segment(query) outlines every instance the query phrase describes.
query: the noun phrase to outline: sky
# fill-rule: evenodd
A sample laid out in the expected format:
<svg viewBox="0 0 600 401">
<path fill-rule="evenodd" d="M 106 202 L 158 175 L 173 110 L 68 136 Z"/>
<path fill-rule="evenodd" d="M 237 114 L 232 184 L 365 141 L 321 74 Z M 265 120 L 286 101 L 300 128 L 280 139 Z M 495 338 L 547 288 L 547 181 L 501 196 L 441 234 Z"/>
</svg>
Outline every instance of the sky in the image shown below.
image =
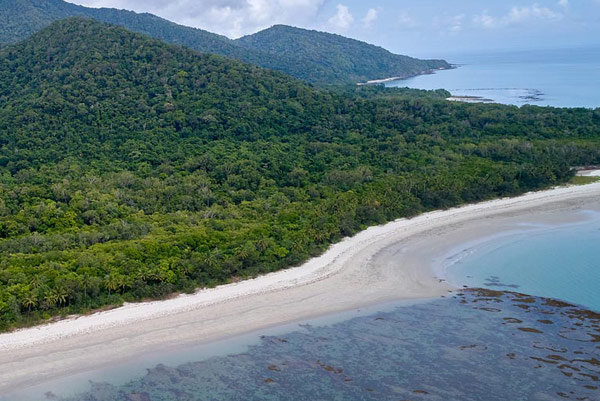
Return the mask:
<svg viewBox="0 0 600 401">
<path fill-rule="evenodd" d="M 600 45 L 600 0 L 371 0 L 108 0 L 67 0 L 73 3 L 91 7 L 111 7 L 139 12 L 149 12 L 180 24 L 204 29 L 234 38 L 253 33 L 276 24 L 284 24 L 336 33 L 382 46 L 396 53 L 431 57 L 488 50 L 518 50 L 579 47 Z"/>
</svg>

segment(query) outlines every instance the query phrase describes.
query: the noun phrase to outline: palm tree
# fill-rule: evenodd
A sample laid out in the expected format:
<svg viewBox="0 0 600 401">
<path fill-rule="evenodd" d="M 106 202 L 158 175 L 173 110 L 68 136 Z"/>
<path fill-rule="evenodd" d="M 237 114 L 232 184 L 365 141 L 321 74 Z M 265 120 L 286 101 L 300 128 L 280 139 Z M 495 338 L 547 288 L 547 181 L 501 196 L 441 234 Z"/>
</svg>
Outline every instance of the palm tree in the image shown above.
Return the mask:
<svg viewBox="0 0 600 401">
<path fill-rule="evenodd" d="M 123 293 L 128 286 L 129 288 L 129 280 L 126 276 L 122 275 L 118 275 L 117 278 L 118 286 L 121 290 L 121 293 Z"/>
<path fill-rule="evenodd" d="M 58 303 L 58 299 L 55 292 L 53 291 L 48 291 L 44 296 L 44 306 L 48 309 L 52 308 L 53 307 Z"/>
<path fill-rule="evenodd" d="M 244 261 L 250 257 L 250 251 L 245 247 L 240 247 L 242 248 L 238 248 L 236 255 L 239 260 Z"/>
<path fill-rule="evenodd" d="M 120 281 L 117 276 L 117 275 L 112 274 L 105 276 L 104 285 L 105 287 L 108 291 L 111 296 L 111 292 L 117 290 L 120 286 Z"/>
<path fill-rule="evenodd" d="M 267 239 L 263 238 L 261 239 L 259 239 L 256 243 L 256 247 L 262 252 L 264 252 L 269 246 L 269 242 Z"/>
<path fill-rule="evenodd" d="M 32 289 L 38 289 L 44 286 L 46 279 L 44 275 L 38 274 L 33 277 L 30 284 Z"/>
<path fill-rule="evenodd" d="M 205 257 L 204 260 L 204 264 L 209 268 L 215 267 L 217 263 L 220 256 L 220 252 L 218 248 L 215 248 L 209 252 Z"/>
<path fill-rule="evenodd" d="M 86 274 L 85 273 L 82 277 L 81 275 L 81 286 L 83 287 L 84 291 L 84 298 L 87 298 L 87 292 L 88 288 L 92 285 L 92 279 L 90 275 Z"/>
<path fill-rule="evenodd" d="M 140 280 L 145 282 L 149 277 L 149 273 L 147 269 L 147 268 L 143 267 L 145 268 L 138 269 L 136 273 L 136 278 Z"/>
<path fill-rule="evenodd" d="M 57 302 L 59 306 L 63 306 L 67 301 L 68 297 L 68 293 L 66 289 L 62 287 L 58 287 L 56 288 L 55 288 L 53 292 L 54 292 L 56 299 Z"/>
<path fill-rule="evenodd" d="M 22 303 L 23 306 L 28 308 L 28 313 L 30 313 L 32 308 L 33 307 L 37 306 L 38 302 L 37 296 L 33 293 L 29 293 L 23 298 Z"/>
</svg>

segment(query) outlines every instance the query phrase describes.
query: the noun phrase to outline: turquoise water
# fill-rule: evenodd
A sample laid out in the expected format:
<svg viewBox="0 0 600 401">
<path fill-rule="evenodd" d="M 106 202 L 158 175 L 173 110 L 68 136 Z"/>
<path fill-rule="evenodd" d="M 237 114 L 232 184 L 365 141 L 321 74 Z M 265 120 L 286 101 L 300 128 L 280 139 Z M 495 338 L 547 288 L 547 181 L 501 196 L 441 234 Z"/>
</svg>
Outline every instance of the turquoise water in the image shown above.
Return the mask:
<svg viewBox="0 0 600 401">
<path fill-rule="evenodd" d="M 588 221 L 584 223 L 560 225 L 513 233 L 504 238 L 496 237 L 470 250 L 454 264 L 446 268 L 447 279 L 454 285 L 516 291 L 528 294 L 558 299 L 581 305 L 600 312 L 600 215 L 590 212 Z"/>
<path fill-rule="evenodd" d="M 600 108 L 600 47 L 592 48 L 567 49 L 521 52 L 505 52 L 482 54 L 449 55 L 445 58 L 450 62 L 459 66 L 457 69 L 437 72 L 437 73 L 389 83 L 388 86 L 424 89 L 447 89 L 455 96 L 477 96 L 489 99 L 499 103 L 519 105 L 530 104 L 543 106 Z"/>
<path fill-rule="evenodd" d="M 528 224 L 518 230 L 498 235 L 459 252 L 458 261 L 448 267 L 449 279 L 457 284 L 481 289 L 468 288 L 438 299 L 382 305 L 303 323 L 265 330 L 214 344 L 168 351 L 120 365 L 41 385 L 18 394 L 0 395 L 0 401 L 119 401 L 332 400 L 369 401 L 373 400 L 494 401 L 600 400 L 600 212 L 584 212 L 578 223 L 550 225 Z"/>
<path fill-rule="evenodd" d="M 175 365 L 160 364 L 148 369 L 147 373 L 122 384 L 94 381 L 87 384 L 87 390 L 75 396 L 65 398 L 50 392 L 31 400 L 89 401 L 136 401 L 305 400 L 343 400 L 517 401 L 542 401 L 562 399 L 598 400 L 600 369 L 598 358 L 600 338 L 600 315 L 541 298 L 482 290 L 468 290 L 447 298 L 408 306 L 400 305 L 393 309 L 322 326 L 303 325 L 288 333 L 262 337 L 244 352 Z"/>
</svg>

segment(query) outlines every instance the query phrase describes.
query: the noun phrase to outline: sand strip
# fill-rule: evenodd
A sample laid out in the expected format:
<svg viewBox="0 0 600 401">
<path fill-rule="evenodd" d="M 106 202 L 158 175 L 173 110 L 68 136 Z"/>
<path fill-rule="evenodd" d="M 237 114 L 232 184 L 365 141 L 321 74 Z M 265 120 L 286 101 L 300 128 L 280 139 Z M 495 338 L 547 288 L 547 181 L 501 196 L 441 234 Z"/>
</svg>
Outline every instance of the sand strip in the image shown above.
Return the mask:
<svg viewBox="0 0 600 401">
<path fill-rule="evenodd" d="M 437 297 L 447 293 L 450 288 L 434 276 L 431 266 L 435 259 L 460 243 L 507 229 L 523 220 L 558 221 L 561 215 L 568 220 L 580 209 L 600 207 L 600 182 L 584 186 L 566 187 L 528 194 L 515 198 L 495 200 L 442 211 L 431 212 L 411 219 L 400 219 L 385 225 L 370 228 L 333 246 L 324 254 L 298 267 L 270 274 L 251 280 L 200 291 L 193 295 L 183 295 L 170 300 L 126 305 L 120 308 L 83 317 L 68 319 L 52 324 L 0 335 L 0 395 L 10 390 L 128 359 L 136 355 L 180 345 L 207 342 L 252 331 L 271 326 L 373 304 L 401 299 Z"/>
</svg>

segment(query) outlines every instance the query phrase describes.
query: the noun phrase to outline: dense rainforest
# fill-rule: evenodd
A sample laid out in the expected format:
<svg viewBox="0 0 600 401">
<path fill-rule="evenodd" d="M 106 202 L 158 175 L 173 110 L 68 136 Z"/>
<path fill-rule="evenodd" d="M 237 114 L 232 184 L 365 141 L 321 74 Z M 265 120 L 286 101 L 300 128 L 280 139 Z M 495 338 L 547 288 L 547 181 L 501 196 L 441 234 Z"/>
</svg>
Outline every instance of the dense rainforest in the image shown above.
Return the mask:
<svg viewBox="0 0 600 401">
<path fill-rule="evenodd" d="M 184 46 L 203 52 L 223 55 L 234 58 L 246 59 L 261 58 L 265 55 L 237 46 L 235 42 L 224 36 L 199 29 L 179 25 L 151 14 L 145 13 L 139 14 L 131 11 L 108 8 L 91 8 L 81 6 L 61 0 L 0 0 L 0 45 L 12 44 L 25 39 L 56 21 L 71 17 L 84 17 L 125 27 L 132 31 L 141 33 L 167 42 Z"/>
<path fill-rule="evenodd" d="M 429 70 L 451 67 L 444 60 L 422 60 L 393 54 L 377 46 L 331 34 L 283 26 L 278 26 L 238 40 L 232 40 L 226 37 L 203 30 L 179 25 L 148 13 L 139 14 L 130 11 L 107 8 L 89 8 L 58 0 L 0 0 L 0 45 L 14 43 L 27 37 L 58 20 L 70 17 L 86 17 L 113 24 L 174 44 L 180 45 L 202 52 L 222 55 L 259 66 L 276 70 L 311 83 L 324 84 L 345 84 L 383 78 L 413 76 Z"/>
<path fill-rule="evenodd" d="M 54 24 L 25 41 L 0 51 L 0 329 L 5 330 L 61 315 L 77 313 L 131 301 L 164 297 L 296 265 L 324 251 L 330 244 L 369 226 L 431 210 L 542 188 L 569 180 L 572 165 L 600 163 L 600 110 L 522 107 L 482 104 L 458 104 L 445 101 L 446 91 L 430 92 L 361 87 L 328 91 L 308 86 L 285 75 L 213 55 L 200 54 L 115 27 L 84 19 L 69 19 Z"/>
<path fill-rule="evenodd" d="M 278 65 L 274 64 L 270 67 L 288 74 L 303 81 L 325 84 L 344 82 L 355 83 L 384 78 L 397 77 L 403 78 L 426 73 L 432 70 L 450 68 L 449 64 L 442 60 L 420 60 L 406 56 L 393 54 L 383 48 L 367 44 L 360 41 L 329 33 L 303 29 L 282 25 L 277 25 L 260 32 L 240 38 L 236 42 L 250 49 L 256 49 L 265 53 L 278 56 L 278 64 L 290 60 L 289 64 Z"/>
</svg>

